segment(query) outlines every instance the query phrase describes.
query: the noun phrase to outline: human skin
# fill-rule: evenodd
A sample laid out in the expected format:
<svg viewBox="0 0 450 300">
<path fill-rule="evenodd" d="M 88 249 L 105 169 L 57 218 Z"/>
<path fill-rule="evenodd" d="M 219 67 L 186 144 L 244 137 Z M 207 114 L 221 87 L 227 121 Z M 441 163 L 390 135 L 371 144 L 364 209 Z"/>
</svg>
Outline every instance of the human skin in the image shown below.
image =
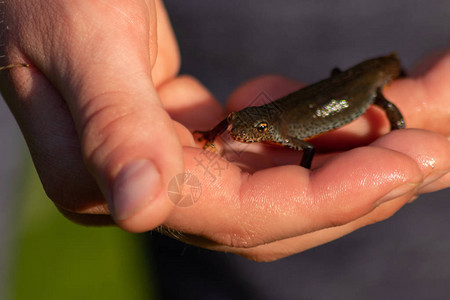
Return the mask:
<svg viewBox="0 0 450 300">
<path fill-rule="evenodd" d="M 290 163 L 299 161 L 299 152 L 257 144 L 248 146 L 235 164 L 231 164 L 216 177 L 207 176 L 196 160 L 203 151 L 191 132 L 195 129 L 210 129 L 229 112 L 244 108 L 262 89 L 275 99 L 303 86 L 298 82 L 275 75 L 263 76 L 245 83 L 232 94 L 224 109 L 195 78 L 177 75 L 180 61 L 175 39 L 162 4 L 158 1 L 37 1 L 16 0 L 2 5 L 8 30 L 1 42 L 6 58 L 1 64 L 25 62 L 31 66 L 2 72 L 1 90 L 24 135 L 45 190 L 60 211 L 71 220 L 86 225 L 116 224 L 127 231 L 142 232 L 161 226 L 175 230 L 179 239 L 207 248 L 236 253 L 257 261 L 269 261 L 293 254 L 338 238 L 363 226 L 386 219 L 419 194 L 449 187 L 450 151 L 450 86 L 450 52 L 440 53 L 417 77 L 397 80 L 384 90 L 385 97 L 396 104 L 404 115 L 408 129 L 388 133 L 388 122 L 380 110 L 373 108 L 361 118 L 340 129 L 317 138 L 312 143 L 327 153 L 316 154 L 311 171 Z M 202 193 L 197 202 L 190 207 L 177 207 L 169 200 L 167 186 L 173 176 L 184 172 L 193 174 L 201 181 Z"/>
</svg>

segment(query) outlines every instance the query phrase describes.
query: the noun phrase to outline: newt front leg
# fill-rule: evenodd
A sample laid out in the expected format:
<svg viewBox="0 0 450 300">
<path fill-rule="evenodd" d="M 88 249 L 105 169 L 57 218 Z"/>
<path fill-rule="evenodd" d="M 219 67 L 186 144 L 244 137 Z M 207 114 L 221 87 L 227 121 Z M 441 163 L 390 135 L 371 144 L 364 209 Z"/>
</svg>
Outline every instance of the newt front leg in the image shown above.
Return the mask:
<svg viewBox="0 0 450 300">
<path fill-rule="evenodd" d="M 228 127 L 230 123 L 229 118 L 230 117 L 227 117 L 216 125 L 214 128 L 208 131 L 194 131 L 194 133 L 197 133 L 203 135 L 197 141 L 201 141 L 205 140 L 206 141 L 203 147 L 203 149 L 208 149 L 206 148 L 211 147 L 215 148 L 214 143 L 215 138 L 224 132 Z"/>
<path fill-rule="evenodd" d="M 294 137 L 290 137 L 289 136 L 288 141 L 284 146 L 297 150 L 303 151 L 303 155 L 301 161 L 299 165 L 310 170 L 312 161 L 315 153 L 315 149 L 313 145 L 303 140 L 298 139 Z"/>
</svg>

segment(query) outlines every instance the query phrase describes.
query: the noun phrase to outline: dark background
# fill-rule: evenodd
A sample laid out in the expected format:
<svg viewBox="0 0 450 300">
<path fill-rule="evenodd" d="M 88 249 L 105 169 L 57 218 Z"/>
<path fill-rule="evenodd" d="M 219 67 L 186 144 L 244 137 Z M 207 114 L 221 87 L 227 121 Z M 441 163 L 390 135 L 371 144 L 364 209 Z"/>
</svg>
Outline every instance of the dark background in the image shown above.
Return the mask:
<svg viewBox="0 0 450 300">
<path fill-rule="evenodd" d="M 375 1 L 371 0 L 333 1 L 289 1 L 249 0 L 231 1 L 169 0 L 165 2 L 179 42 L 182 58 L 181 72 L 197 77 L 223 102 L 234 89 L 249 78 L 267 73 L 277 73 L 308 83 L 327 77 L 333 67 L 347 68 L 365 59 L 387 54 L 396 51 L 407 70 L 431 51 L 446 49 L 450 34 L 450 2 L 446 0 L 422 1 Z M 422 196 L 412 204 L 407 205 L 389 220 L 359 230 L 343 238 L 320 247 L 271 263 L 255 263 L 233 255 L 208 251 L 185 245 L 155 234 L 150 239 L 162 288 L 161 293 L 168 298 L 193 299 L 238 299 L 441 299 L 450 293 L 450 201 L 450 189 Z"/>
</svg>

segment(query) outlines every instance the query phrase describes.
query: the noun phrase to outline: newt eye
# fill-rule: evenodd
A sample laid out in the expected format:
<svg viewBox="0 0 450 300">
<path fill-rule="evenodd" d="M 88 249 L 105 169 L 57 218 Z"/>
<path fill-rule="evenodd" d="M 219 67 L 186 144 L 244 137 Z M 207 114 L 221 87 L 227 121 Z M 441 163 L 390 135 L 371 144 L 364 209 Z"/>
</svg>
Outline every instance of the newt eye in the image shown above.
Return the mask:
<svg viewBox="0 0 450 300">
<path fill-rule="evenodd" d="M 258 132 L 262 133 L 266 131 L 267 131 L 268 127 L 268 123 L 263 121 L 263 122 L 258 123 L 256 127 L 258 131 Z"/>
</svg>

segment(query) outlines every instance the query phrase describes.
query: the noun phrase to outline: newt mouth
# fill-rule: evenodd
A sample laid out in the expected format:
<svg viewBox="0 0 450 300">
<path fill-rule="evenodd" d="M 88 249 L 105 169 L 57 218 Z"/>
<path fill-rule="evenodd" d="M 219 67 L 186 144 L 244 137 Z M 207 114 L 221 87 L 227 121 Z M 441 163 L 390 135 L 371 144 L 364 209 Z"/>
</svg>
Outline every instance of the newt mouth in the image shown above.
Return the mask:
<svg viewBox="0 0 450 300">
<path fill-rule="evenodd" d="M 247 131 L 243 130 L 239 130 L 234 127 L 232 125 L 228 128 L 228 132 L 231 138 L 234 140 L 245 143 L 249 143 L 252 142 L 250 137 L 249 136 Z"/>
<path fill-rule="evenodd" d="M 247 134 L 247 132 L 246 131 L 242 131 L 236 132 L 237 131 L 232 125 L 228 128 L 228 132 L 229 134 L 234 140 L 242 142 L 245 141 Z"/>
<path fill-rule="evenodd" d="M 244 143 L 251 143 L 263 141 L 263 139 L 262 137 L 254 136 L 248 132 L 244 130 L 239 130 L 235 128 L 231 127 L 228 132 L 231 138 L 236 141 Z"/>
</svg>

